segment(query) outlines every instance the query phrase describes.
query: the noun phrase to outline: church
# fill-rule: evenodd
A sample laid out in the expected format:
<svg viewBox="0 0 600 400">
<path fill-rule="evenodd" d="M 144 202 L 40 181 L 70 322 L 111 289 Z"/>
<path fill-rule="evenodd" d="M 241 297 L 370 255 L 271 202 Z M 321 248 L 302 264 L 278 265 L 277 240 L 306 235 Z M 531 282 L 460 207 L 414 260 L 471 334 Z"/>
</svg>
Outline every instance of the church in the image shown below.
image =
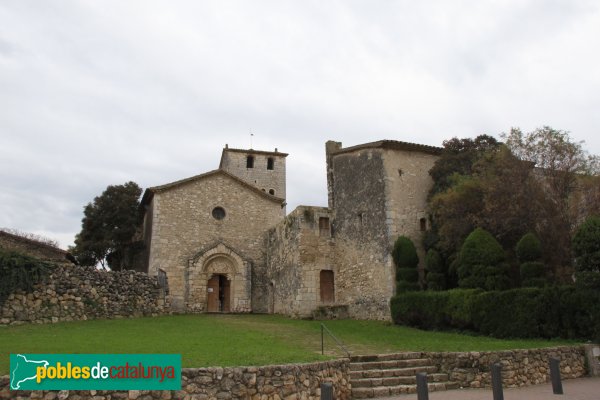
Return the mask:
<svg viewBox="0 0 600 400">
<path fill-rule="evenodd" d="M 223 148 L 218 169 L 173 182 L 149 188 L 145 191 L 141 202 L 144 214 L 143 236 L 146 247 L 144 258 L 144 271 L 168 282 L 168 301 L 175 312 L 276 313 L 308 318 L 316 312 L 332 312 L 334 316 L 346 316 L 365 319 L 389 319 L 389 300 L 395 291 L 395 271 L 391 255 L 392 244 L 400 234 L 410 237 L 418 248 L 420 259 L 424 260 L 421 238 L 429 223 L 426 208 L 426 197 L 432 183 L 428 173 L 442 148 L 392 140 L 383 140 L 344 148 L 340 142 L 328 141 L 325 146 L 328 195 L 328 207 L 300 206 L 286 215 L 286 152 Z"/>
</svg>

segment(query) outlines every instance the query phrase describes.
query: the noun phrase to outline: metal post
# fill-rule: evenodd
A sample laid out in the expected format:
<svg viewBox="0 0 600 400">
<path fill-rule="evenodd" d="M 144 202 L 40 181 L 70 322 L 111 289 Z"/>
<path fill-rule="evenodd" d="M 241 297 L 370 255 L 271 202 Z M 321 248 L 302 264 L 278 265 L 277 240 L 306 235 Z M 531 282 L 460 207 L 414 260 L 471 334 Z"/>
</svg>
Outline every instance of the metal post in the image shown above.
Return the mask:
<svg viewBox="0 0 600 400">
<path fill-rule="evenodd" d="M 556 358 L 550 358 L 550 375 L 552 383 L 553 393 L 557 395 L 562 395 L 563 391 L 560 373 L 560 360 Z"/>
<path fill-rule="evenodd" d="M 418 400 L 429 400 L 428 394 L 427 373 L 421 372 L 422 373 L 417 373 L 416 377 L 417 385 L 417 390 Z"/>
<path fill-rule="evenodd" d="M 334 399 L 333 392 L 333 384 L 330 382 L 322 382 L 321 385 L 321 394 L 320 399 L 323 400 L 332 400 Z"/>
<path fill-rule="evenodd" d="M 502 369 L 501 364 L 497 363 L 492 365 L 491 369 L 492 381 L 493 396 L 493 400 L 504 400 L 503 394 L 501 368 Z"/>
<path fill-rule="evenodd" d="M 324 328 L 322 324 L 321 325 L 321 350 L 323 356 L 324 354 Z"/>
</svg>

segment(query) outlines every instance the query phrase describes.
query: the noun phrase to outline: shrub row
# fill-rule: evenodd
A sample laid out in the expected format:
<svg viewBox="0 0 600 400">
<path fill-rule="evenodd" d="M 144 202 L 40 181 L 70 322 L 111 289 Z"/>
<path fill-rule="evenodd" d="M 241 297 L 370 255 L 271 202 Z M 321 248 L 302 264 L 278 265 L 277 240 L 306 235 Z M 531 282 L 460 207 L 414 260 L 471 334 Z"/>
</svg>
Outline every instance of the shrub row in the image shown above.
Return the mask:
<svg viewBox="0 0 600 400">
<path fill-rule="evenodd" d="M 391 299 L 392 317 L 395 323 L 425 329 L 448 330 L 468 330 L 500 338 L 556 338 L 600 340 L 600 291 L 581 289 L 570 286 L 555 287 L 523 288 L 501 291 L 484 291 L 477 289 L 458 289 L 440 292 L 432 291 L 401 293 Z"/>
<path fill-rule="evenodd" d="M 42 282 L 48 276 L 49 272 L 55 265 L 17 252 L 0 249 L 0 307 L 9 295 L 9 294 L 17 290 L 30 291 L 36 283 Z"/>
</svg>

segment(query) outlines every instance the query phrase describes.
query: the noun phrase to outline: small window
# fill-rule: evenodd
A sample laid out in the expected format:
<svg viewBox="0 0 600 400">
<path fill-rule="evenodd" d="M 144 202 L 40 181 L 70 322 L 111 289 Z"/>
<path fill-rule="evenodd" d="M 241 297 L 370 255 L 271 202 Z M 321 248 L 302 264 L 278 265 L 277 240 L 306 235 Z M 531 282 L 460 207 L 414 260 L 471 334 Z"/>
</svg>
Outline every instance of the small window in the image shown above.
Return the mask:
<svg viewBox="0 0 600 400">
<path fill-rule="evenodd" d="M 246 167 L 249 168 L 254 168 L 254 156 L 250 155 L 248 156 L 247 157 L 247 163 Z"/>
<path fill-rule="evenodd" d="M 330 237 L 330 227 L 329 218 L 325 217 L 320 217 L 319 220 L 319 232 L 320 236 L 326 237 Z"/>
<path fill-rule="evenodd" d="M 270 156 L 267 160 L 267 170 L 273 170 L 274 168 L 274 159 L 271 157 Z"/>
<path fill-rule="evenodd" d="M 224 219 L 226 215 L 225 210 L 221 207 L 215 207 L 212 211 L 212 215 L 215 219 L 220 220 Z"/>
<path fill-rule="evenodd" d="M 401 178 L 403 174 L 403 170 L 402 169 L 398 169 L 398 173 Z"/>
<path fill-rule="evenodd" d="M 362 226 L 364 222 L 364 213 L 358 213 L 357 215 L 357 219 L 359 226 Z"/>
<path fill-rule="evenodd" d="M 425 231 L 427 230 L 427 222 L 426 218 L 421 218 L 420 221 L 420 231 L 424 232 Z"/>
<path fill-rule="evenodd" d="M 275 195 L 275 190 L 273 189 L 269 189 L 269 194 L 271 195 Z"/>
</svg>

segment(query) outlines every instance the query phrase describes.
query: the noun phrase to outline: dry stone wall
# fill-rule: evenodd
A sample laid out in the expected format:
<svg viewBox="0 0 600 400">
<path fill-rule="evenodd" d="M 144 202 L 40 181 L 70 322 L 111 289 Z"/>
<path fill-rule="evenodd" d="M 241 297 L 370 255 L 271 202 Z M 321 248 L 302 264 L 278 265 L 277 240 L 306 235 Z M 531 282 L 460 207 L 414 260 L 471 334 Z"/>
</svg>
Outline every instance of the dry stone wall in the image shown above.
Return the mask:
<svg viewBox="0 0 600 400">
<path fill-rule="evenodd" d="M 332 382 L 335 399 L 344 400 L 351 398 L 351 389 L 349 379 L 349 359 L 343 359 L 324 362 L 254 367 L 201 368 L 182 368 L 182 389 L 178 391 L 59 391 L 9 391 L 9 376 L 0 377 L 0 399 L 15 399 L 76 400 L 93 399 L 97 400 L 120 399 L 132 399 L 145 400 L 160 399 L 164 400 L 175 399 L 197 400 L 236 399 L 267 400 L 316 400 L 320 398 L 320 385 L 324 382 Z"/>
<path fill-rule="evenodd" d="M 0 307 L 0 325 L 30 323 L 55 323 L 61 321 L 85 320 L 89 319 L 152 316 L 160 314 L 167 310 L 160 296 L 156 280 L 146 274 L 132 271 L 117 272 L 100 270 L 90 267 L 57 265 L 52 270 L 45 282 L 36 286 L 33 291 L 28 293 L 21 291 L 10 294 L 6 301 Z"/>
<path fill-rule="evenodd" d="M 433 365 L 438 366 L 440 373 L 448 373 L 450 381 L 457 382 L 464 388 L 491 387 L 491 364 L 500 363 L 502 367 L 503 386 L 508 387 L 518 387 L 545 383 L 550 381 L 549 372 L 549 358 L 556 358 L 560 360 L 561 377 L 566 380 L 586 376 L 586 358 L 584 346 L 565 346 L 552 348 L 512 350 L 491 352 L 423 353 L 423 357 L 430 358 Z"/>
</svg>

